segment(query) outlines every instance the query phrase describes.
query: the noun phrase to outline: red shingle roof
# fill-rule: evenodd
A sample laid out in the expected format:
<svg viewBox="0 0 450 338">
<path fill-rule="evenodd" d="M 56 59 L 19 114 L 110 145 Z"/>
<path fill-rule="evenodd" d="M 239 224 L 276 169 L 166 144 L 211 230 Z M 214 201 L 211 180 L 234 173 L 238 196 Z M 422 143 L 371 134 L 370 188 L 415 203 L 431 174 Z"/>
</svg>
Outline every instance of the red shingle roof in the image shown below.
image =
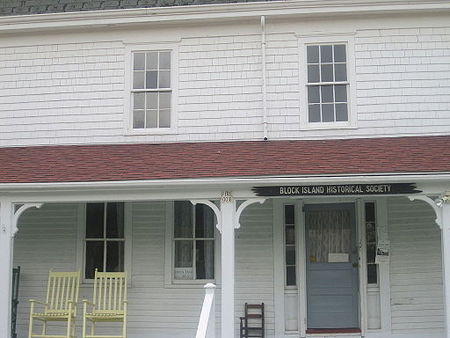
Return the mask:
<svg viewBox="0 0 450 338">
<path fill-rule="evenodd" d="M 257 176 L 313 175 L 321 174 L 340 175 L 382 173 L 445 172 L 450 172 L 450 136 L 425 137 L 373 138 L 362 139 L 330 140 L 271 141 L 195 143 L 140 144 L 120 145 L 52 146 L 0 148 L 0 183 L 67 182 L 146 180 L 192 178 Z"/>
</svg>

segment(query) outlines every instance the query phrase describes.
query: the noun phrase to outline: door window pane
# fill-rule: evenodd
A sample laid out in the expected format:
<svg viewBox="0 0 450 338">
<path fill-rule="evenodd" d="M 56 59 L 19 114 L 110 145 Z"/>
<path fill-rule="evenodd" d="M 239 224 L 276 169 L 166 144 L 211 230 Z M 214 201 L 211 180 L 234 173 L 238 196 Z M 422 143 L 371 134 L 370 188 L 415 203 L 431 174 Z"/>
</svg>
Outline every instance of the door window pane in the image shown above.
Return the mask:
<svg viewBox="0 0 450 338">
<path fill-rule="evenodd" d="M 124 241 L 110 241 L 107 242 L 106 271 L 111 272 L 120 272 L 124 271 Z"/>
<path fill-rule="evenodd" d="M 107 234 L 107 238 L 124 238 L 124 207 L 123 203 L 107 203 L 107 221 L 106 226 Z"/>
<path fill-rule="evenodd" d="M 86 238 L 103 238 L 104 234 L 104 203 L 90 203 L 86 205 Z"/>
<path fill-rule="evenodd" d="M 104 241 L 86 241 L 85 264 L 85 279 L 93 279 L 94 277 L 95 269 L 98 269 L 98 271 L 103 272 L 104 252 Z"/>
<path fill-rule="evenodd" d="M 201 241 L 196 241 L 196 279 L 214 279 L 214 240 L 203 240 Z"/>
</svg>

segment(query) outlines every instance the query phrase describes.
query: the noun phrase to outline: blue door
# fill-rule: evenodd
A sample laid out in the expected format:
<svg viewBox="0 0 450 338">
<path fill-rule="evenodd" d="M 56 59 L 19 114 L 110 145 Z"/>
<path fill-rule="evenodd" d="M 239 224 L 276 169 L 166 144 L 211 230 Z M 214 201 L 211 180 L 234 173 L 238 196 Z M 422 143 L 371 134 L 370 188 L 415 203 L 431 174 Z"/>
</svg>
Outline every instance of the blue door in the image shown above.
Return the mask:
<svg viewBox="0 0 450 338">
<path fill-rule="evenodd" d="M 356 241 L 356 233 L 355 210 L 354 204 L 317 204 L 305 206 L 306 243 L 307 303 L 307 329 L 336 329 L 359 328 L 358 303 L 359 286 L 358 275 L 358 261 Z"/>
</svg>

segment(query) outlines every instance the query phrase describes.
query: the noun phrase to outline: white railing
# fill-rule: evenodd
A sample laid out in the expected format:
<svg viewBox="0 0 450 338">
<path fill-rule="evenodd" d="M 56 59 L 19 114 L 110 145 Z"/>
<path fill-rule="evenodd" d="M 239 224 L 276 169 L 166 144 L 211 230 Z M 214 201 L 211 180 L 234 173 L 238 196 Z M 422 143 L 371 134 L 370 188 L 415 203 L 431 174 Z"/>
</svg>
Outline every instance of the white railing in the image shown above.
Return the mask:
<svg viewBox="0 0 450 338">
<path fill-rule="evenodd" d="M 196 336 L 196 338 L 215 338 L 215 304 L 214 299 L 215 295 L 215 291 L 216 285 L 209 283 L 204 286 L 205 290 L 205 295 L 201 312 L 198 326 Z"/>
</svg>

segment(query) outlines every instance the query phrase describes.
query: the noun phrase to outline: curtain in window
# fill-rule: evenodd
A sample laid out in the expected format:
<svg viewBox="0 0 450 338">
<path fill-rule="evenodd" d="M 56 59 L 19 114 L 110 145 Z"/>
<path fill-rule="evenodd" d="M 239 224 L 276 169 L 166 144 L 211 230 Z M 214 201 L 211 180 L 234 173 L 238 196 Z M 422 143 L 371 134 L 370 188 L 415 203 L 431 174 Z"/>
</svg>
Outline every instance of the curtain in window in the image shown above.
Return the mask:
<svg viewBox="0 0 450 338">
<path fill-rule="evenodd" d="M 352 224 L 351 211 L 343 209 L 323 209 L 321 210 L 309 210 L 305 215 L 308 232 L 308 251 L 309 261 L 313 263 L 324 263 L 328 262 L 328 254 L 333 253 L 339 253 L 350 254 L 352 247 Z"/>
</svg>

